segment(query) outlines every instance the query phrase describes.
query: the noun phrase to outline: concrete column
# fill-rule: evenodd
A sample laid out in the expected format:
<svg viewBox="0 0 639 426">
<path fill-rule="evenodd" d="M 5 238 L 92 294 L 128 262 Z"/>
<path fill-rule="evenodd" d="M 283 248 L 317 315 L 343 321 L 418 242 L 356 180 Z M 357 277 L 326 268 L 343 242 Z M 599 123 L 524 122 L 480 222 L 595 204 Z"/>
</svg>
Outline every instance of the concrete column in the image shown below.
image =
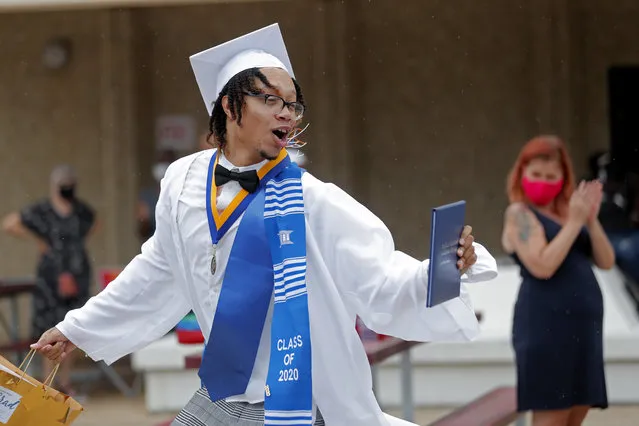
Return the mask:
<svg viewBox="0 0 639 426">
<path fill-rule="evenodd" d="M 135 204 L 137 193 L 135 124 L 134 59 L 132 53 L 133 40 L 132 35 L 131 12 L 126 10 L 118 11 L 102 12 L 100 30 L 102 35 L 99 53 L 101 76 L 98 94 L 101 100 L 100 130 L 101 138 L 101 163 L 104 179 L 104 199 L 109 200 L 105 205 L 102 221 L 105 245 L 105 263 L 114 265 L 126 263 L 139 247 L 135 233 Z"/>
<path fill-rule="evenodd" d="M 538 0 L 530 4 L 531 30 L 531 58 L 532 68 L 533 106 L 532 110 L 537 120 L 537 132 L 542 133 L 556 133 L 565 140 L 572 151 L 576 151 L 578 143 L 573 140 L 574 130 L 574 104 L 573 95 L 574 77 L 572 73 L 574 66 L 574 56 L 572 34 L 573 13 L 570 0 Z"/>
<path fill-rule="evenodd" d="M 317 13 L 312 14 L 311 31 L 313 35 L 311 41 L 313 64 L 312 86 L 308 89 L 312 95 L 312 121 L 309 130 L 313 135 L 312 144 L 307 151 L 313 156 L 312 160 L 322 178 L 333 181 L 345 189 L 352 187 L 352 143 L 350 135 L 351 90 L 350 89 L 348 56 L 350 53 L 347 42 L 348 18 L 347 13 L 348 9 L 344 4 L 317 0 L 315 6 Z"/>
</svg>

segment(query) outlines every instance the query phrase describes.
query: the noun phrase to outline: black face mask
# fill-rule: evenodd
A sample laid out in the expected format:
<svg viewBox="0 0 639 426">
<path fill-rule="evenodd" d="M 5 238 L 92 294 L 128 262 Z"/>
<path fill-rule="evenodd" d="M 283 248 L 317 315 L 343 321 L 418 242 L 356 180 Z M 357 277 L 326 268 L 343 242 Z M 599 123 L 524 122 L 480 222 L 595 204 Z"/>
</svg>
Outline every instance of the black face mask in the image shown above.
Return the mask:
<svg viewBox="0 0 639 426">
<path fill-rule="evenodd" d="M 75 198 L 75 186 L 73 185 L 69 185 L 67 186 L 61 186 L 59 192 L 60 196 L 64 199 L 71 201 Z"/>
</svg>

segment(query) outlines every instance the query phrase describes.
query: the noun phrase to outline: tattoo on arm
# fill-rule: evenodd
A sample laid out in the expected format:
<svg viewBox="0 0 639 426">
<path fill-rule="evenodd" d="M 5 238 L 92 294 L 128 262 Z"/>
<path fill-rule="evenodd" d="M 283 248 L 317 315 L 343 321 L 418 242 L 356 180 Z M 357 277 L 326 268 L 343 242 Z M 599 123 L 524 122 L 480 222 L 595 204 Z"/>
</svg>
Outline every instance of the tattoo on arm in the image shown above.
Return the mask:
<svg viewBox="0 0 639 426">
<path fill-rule="evenodd" d="M 518 234 L 520 240 L 525 243 L 527 242 L 530 236 L 531 230 L 531 225 L 529 216 L 526 211 L 518 211 L 515 218 L 517 226 Z"/>
</svg>

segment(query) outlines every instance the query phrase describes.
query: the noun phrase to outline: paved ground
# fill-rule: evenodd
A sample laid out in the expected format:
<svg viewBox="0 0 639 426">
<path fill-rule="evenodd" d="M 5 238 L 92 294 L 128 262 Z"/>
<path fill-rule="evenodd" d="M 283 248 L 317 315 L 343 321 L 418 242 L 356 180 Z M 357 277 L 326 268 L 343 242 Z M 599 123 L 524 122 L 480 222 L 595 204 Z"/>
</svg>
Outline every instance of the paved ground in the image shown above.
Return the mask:
<svg viewBox="0 0 639 426">
<path fill-rule="evenodd" d="M 102 394 L 89 398 L 84 405 L 86 410 L 72 426 L 154 426 L 161 422 L 170 418 L 171 414 L 151 415 L 146 413 L 143 398 L 127 399 L 115 394 Z M 639 424 L 639 406 L 615 406 L 603 411 L 597 410 L 592 412 L 587 419 L 583 426 L 635 426 Z M 427 409 L 419 409 L 416 413 L 416 422 L 420 424 L 425 425 L 447 413 L 449 408 L 431 408 Z M 389 414 L 400 415 L 396 412 L 389 410 Z"/>
</svg>

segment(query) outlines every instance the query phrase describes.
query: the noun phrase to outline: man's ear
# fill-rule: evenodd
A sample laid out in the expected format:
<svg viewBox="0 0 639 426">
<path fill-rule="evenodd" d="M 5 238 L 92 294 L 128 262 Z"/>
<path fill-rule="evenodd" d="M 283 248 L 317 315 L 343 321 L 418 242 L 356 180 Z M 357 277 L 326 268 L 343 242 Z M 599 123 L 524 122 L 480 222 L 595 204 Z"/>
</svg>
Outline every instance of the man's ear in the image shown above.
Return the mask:
<svg viewBox="0 0 639 426">
<path fill-rule="evenodd" d="M 229 104 L 229 100 L 228 96 L 224 96 L 221 101 L 222 107 L 225 113 L 225 114 L 229 120 L 233 120 L 236 118 L 235 117 L 232 110 L 231 109 Z"/>
</svg>

